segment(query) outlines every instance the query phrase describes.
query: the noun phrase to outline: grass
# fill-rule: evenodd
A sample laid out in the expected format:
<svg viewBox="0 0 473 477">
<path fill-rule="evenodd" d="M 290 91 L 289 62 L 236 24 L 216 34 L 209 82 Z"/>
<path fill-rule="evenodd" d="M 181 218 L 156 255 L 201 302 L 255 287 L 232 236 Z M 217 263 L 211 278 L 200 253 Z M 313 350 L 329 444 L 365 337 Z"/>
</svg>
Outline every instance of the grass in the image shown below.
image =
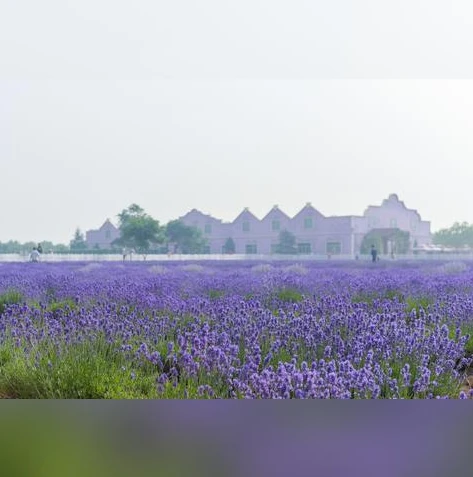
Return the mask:
<svg viewBox="0 0 473 477">
<path fill-rule="evenodd" d="M 281 301 L 287 303 L 295 303 L 299 302 L 303 300 L 303 295 L 297 290 L 290 288 L 284 288 L 276 292 L 276 297 Z"/>
<path fill-rule="evenodd" d="M 208 294 L 210 299 L 213 300 L 223 297 L 225 294 L 225 292 L 221 290 L 217 290 L 211 289 L 213 290 L 209 290 Z"/>
<path fill-rule="evenodd" d="M 51 344 L 42 343 L 29 354 L 11 338 L 2 343 L 0 347 L 0 394 L 16 398 L 39 399 L 117 399 L 156 397 L 155 382 L 155 374 L 137 369 L 131 370 L 125 359 L 113 344 L 106 343 L 102 336 L 97 339 L 71 345 L 57 347 Z"/>
<path fill-rule="evenodd" d="M 433 299 L 427 296 L 423 296 L 415 297 L 409 296 L 406 300 L 406 312 L 410 315 L 414 309 L 417 317 L 421 309 L 426 312 L 427 312 L 428 307 L 434 303 Z"/>
<path fill-rule="evenodd" d="M 0 295 L 0 314 L 1 316 L 9 305 L 17 304 L 21 303 L 24 299 L 22 293 L 16 290 L 12 289 L 7 291 Z"/>
</svg>

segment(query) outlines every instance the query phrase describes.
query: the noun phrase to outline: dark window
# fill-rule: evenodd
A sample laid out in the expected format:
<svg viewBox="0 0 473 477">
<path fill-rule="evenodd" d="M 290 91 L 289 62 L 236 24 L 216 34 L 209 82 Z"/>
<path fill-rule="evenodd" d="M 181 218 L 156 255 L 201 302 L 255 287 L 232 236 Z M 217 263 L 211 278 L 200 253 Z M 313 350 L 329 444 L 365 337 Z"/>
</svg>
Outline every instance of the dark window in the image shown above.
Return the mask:
<svg viewBox="0 0 473 477">
<path fill-rule="evenodd" d="M 303 254 L 311 254 L 311 244 L 309 243 L 301 243 L 297 245 L 298 251 L 298 253 Z"/>
<path fill-rule="evenodd" d="M 328 254 L 334 254 L 332 255 L 341 254 L 341 243 L 339 242 L 327 242 L 326 249 Z"/>
<path fill-rule="evenodd" d="M 247 244 L 245 248 L 245 253 L 248 254 L 257 254 L 257 245 L 255 244 Z"/>
</svg>

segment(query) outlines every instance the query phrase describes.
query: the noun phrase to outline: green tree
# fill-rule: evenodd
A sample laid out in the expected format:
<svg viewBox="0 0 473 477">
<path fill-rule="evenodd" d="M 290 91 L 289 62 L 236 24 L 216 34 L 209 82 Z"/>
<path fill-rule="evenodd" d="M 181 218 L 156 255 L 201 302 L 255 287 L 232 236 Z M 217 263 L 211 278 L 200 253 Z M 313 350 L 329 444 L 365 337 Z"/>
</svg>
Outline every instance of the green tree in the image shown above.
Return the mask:
<svg viewBox="0 0 473 477">
<path fill-rule="evenodd" d="M 285 229 L 279 233 L 279 242 L 276 248 L 276 253 L 281 254 L 297 254 L 296 241 L 296 237 L 292 233 Z"/>
<path fill-rule="evenodd" d="M 235 243 L 233 239 L 230 236 L 226 241 L 223 247 L 223 250 L 225 254 L 234 254 L 236 249 Z"/>
<path fill-rule="evenodd" d="M 0 253 L 21 253 L 23 250 L 24 246 L 17 241 L 13 241 L 11 240 L 5 243 L 0 243 Z"/>
<path fill-rule="evenodd" d="M 410 244 L 410 233 L 407 231 L 403 231 L 399 229 L 396 233 L 394 237 L 394 252 L 398 254 L 405 254 L 409 252 Z"/>
<path fill-rule="evenodd" d="M 196 227 L 188 226 L 179 220 L 172 220 L 166 226 L 166 239 L 168 243 L 168 246 L 172 248 L 174 253 L 179 252 L 185 254 L 196 254 L 203 253 L 207 243 L 206 239 L 202 236 L 202 232 Z"/>
<path fill-rule="evenodd" d="M 458 248 L 465 246 L 473 247 L 473 224 L 455 222 L 451 227 L 442 229 L 434 233 L 433 240 L 434 244 Z"/>
<path fill-rule="evenodd" d="M 70 249 L 75 251 L 86 250 L 87 248 L 87 244 L 84 235 L 79 228 L 77 228 L 74 235 L 73 239 L 70 242 Z"/>
<path fill-rule="evenodd" d="M 164 237 L 163 230 L 158 221 L 149 215 L 137 204 L 133 204 L 118 214 L 119 222 L 120 238 L 114 241 L 112 245 L 116 245 L 134 249 L 138 253 L 142 254 L 145 258 L 152 246 L 156 246 L 164 241 Z"/>
<path fill-rule="evenodd" d="M 17 254 L 26 253 L 30 253 L 33 247 L 36 247 L 38 244 L 32 241 L 21 243 L 17 241 L 10 240 L 9 242 L 3 243 L 0 242 L 0 253 L 13 253 Z M 41 244 L 43 249 L 43 253 L 46 253 L 50 251 L 57 252 L 62 252 L 69 251 L 69 247 L 65 245 L 61 244 L 55 245 L 49 241 L 42 241 Z"/>
<path fill-rule="evenodd" d="M 67 246 L 63 244 L 58 244 L 53 247 L 53 252 L 61 253 L 65 253 L 69 250 Z"/>
</svg>

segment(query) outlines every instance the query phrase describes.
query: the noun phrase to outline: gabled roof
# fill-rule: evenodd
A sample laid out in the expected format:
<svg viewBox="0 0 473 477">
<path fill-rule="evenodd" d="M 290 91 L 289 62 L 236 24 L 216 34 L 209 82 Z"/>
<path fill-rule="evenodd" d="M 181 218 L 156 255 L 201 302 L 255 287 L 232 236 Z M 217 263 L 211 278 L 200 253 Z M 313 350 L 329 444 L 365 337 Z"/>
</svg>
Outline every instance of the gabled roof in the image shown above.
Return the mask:
<svg viewBox="0 0 473 477">
<path fill-rule="evenodd" d="M 290 217 L 284 212 L 280 209 L 278 205 L 276 205 L 263 217 L 262 221 L 264 221 L 268 219 L 270 215 L 276 213 L 281 215 L 287 219 L 290 220 Z"/>
<path fill-rule="evenodd" d="M 187 218 L 192 215 L 196 215 L 209 221 L 217 222 L 221 223 L 221 220 L 213 217 L 209 214 L 205 214 L 198 210 L 194 208 L 183 216 L 179 217 L 178 221 L 179 220 L 182 220 Z"/>
<path fill-rule="evenodd" d="M 310 202 L 307 202 L 305 206 L 293 217 L 293 219 L 297 218 L 297 217 L 305 212 L 315 212 L 315 214 L 323 218 L 324 218 L 323 214 L 321 214 L 318 210 L 314 208 Z"/>
<path fill-rule="evenodd" d="M 247 217 L 259 222 L 259 219 L 248 209 L 250 208 L 246 208 L 233 220 L 233 224 L 234 223 L 241 218 L 243 218 Z"/>
<path fill-rule="evenodd" d="M 118 230 L 116 226 L 111 222 L 109 218 L 107 218 L 107 219 L 102 225 L 99 229 L 100 230 L 105 229 L 103 228 L 110 227 L 110 225 L 113 229 Z"/>
</svg>

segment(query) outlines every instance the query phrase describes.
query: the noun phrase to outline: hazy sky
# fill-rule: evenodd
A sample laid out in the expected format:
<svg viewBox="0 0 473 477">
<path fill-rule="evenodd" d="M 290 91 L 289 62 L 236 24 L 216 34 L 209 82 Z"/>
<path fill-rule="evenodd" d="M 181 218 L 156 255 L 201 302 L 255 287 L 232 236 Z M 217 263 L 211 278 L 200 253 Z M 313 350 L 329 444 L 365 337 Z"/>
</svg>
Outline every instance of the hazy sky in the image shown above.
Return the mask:
<svg viewBox="0 0 473 477">
<path fill-rule="evenodd" d="M 223 220 L 233 220 L 246 205 L 260 218 L 276 203 L 291 216 L 310 201 L 323 215 L 361 215 L 369 204 L 377 205 L 392 192 L 432 224 L 433 231 L 457 221 L 473 221 L 473 72 L 471 54 L 473 50 L 473 5 L 466 1 L 440 2 L 410 0 L 397 2 L 361 1 L 241 1 L 209 0 L 197 1 L 25 0 L 0 1 L 0 242 L 8 239 L 69 242 L 76 228 L 94 229 L 135 201 L 163 223 L 196 208 Z"/>
</svg>

